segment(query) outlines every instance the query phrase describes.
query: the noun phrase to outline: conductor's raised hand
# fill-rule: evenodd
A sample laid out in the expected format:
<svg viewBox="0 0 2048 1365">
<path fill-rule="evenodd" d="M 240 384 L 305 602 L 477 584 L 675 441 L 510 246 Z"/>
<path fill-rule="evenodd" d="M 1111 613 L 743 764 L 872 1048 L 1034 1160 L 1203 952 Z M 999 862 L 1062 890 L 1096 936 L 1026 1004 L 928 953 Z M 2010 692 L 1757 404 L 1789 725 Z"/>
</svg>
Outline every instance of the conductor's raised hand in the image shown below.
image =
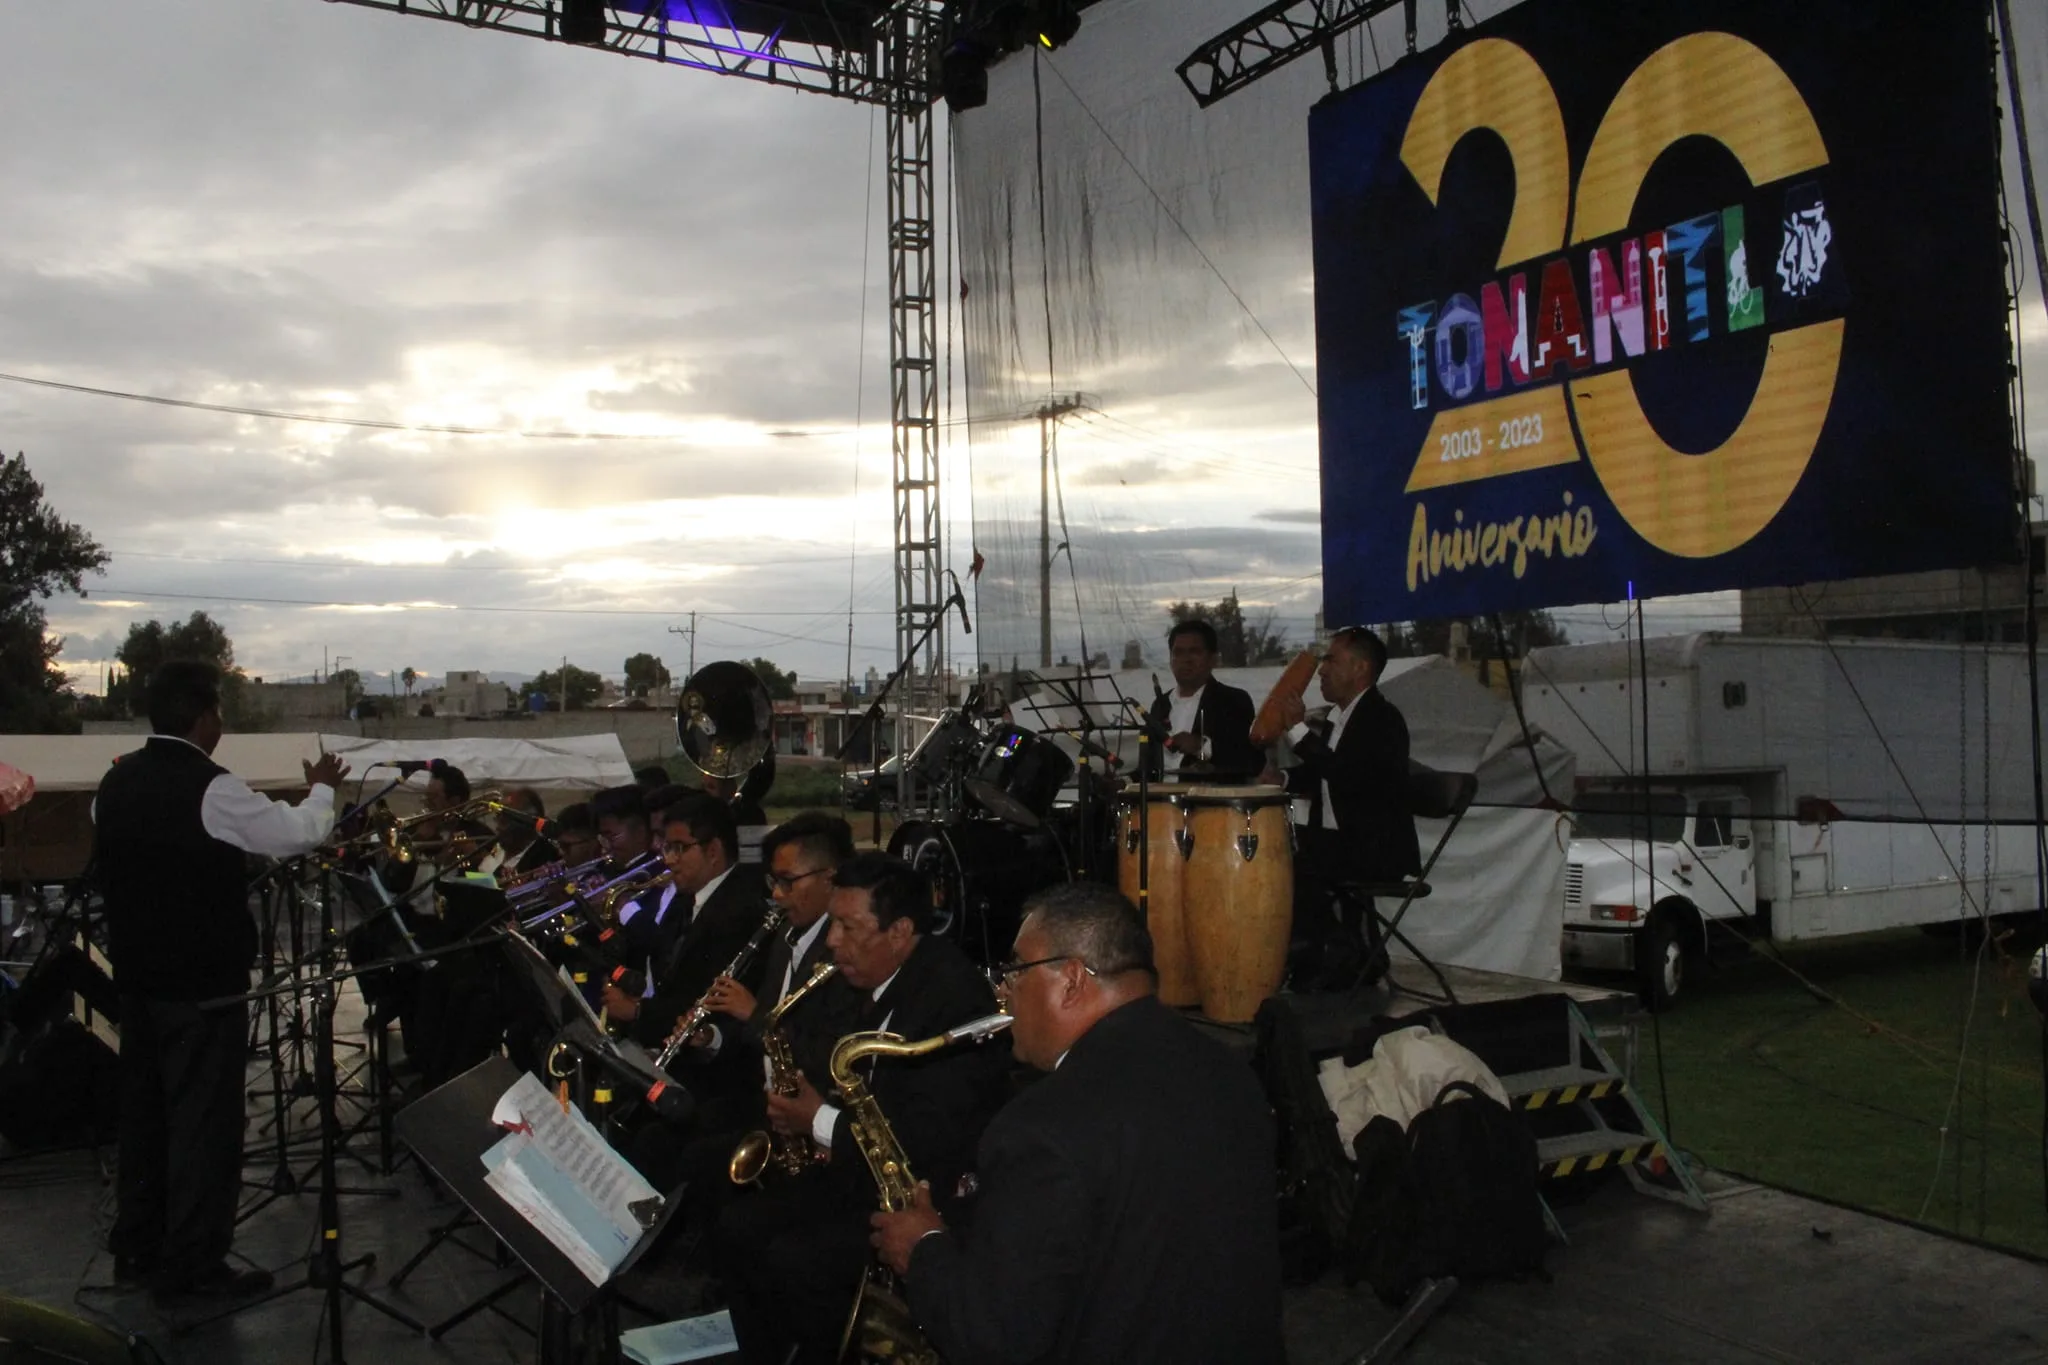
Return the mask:
<svg viewBox="0 0 2048 1365">
<path fill-rule="evenodd" d="M 336 790 L 351 769 L 338 754 L 322 752 L 317 762 L 309 763 L 301 761 L 308 787 L 323 785 Z"/>
</svg>

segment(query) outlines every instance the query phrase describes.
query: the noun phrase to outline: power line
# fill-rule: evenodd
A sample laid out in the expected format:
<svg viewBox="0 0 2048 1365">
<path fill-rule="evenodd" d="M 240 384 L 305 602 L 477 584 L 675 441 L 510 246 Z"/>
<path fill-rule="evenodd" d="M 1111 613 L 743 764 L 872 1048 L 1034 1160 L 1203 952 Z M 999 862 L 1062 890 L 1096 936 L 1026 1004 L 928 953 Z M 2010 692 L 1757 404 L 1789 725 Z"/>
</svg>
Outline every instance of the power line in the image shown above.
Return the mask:
<svg viewBox="0 0 2048 1365">
<path fill-rule="evenodd" d="M 124 588 L 109 586 L 97 590 L 116 598 L 132 598 L 145 601 L 172 600 L 325 608 L 402 611 L 446 611 L 512 614 L 635 616 L 668 619 L 678 615 L 673 609 L 651 609 L 443 603 L 430 601 L 382 602 L 284 598 L 234 593 L 209 594 Z M 748 628 L 732 618 L 761 616 L 816 617 L 817 612 L 798 610 L 764 610 L 727 613 L 699 612 L 702 616 L 724 620 L 737 628 Z M 851 614 L 863 616 L 891 616 L 893 612 L 882 609 L 860 609 Z"/>
</svg>

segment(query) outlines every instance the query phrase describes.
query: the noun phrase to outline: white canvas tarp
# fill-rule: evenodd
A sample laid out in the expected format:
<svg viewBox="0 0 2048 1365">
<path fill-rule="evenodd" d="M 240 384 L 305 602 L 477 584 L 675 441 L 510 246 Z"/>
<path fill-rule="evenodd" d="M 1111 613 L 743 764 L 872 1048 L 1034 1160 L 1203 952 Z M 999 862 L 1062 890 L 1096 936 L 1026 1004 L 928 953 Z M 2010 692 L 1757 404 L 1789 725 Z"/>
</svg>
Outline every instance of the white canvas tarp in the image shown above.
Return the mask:
<svg viewBox="0 0 2048 1365">
<path fill-rule="evenodd" d="M 1573 788 L 1574 760 L 1570 752 L 1537 732 L 1534 753 L 1543 775 L 1540 784 L 1511 705 L 1472 680 L 1445 658 L 1391 660 L 1380 687 L 1408 721 L 1413 759 L 1438 770 L 1476 774 L 1479 794 L 1429 876 L 1434 894 L 1411 908 L 1401 928 L 1420 950 L 1435 961 L 1547 980 L 1559 980 L 1566 834 L 1557 811 L 1545 807 L 1544 789 L 1567 801 Z M 1141 710 L 1153 697 L 1153 674 L 1132 670 L 1089 682 L 1084 696 L 1095 725 L 1134 718 L 1120 696 Z M 1012 708 L 1019 726 L 1057 732 L 1079 725 L 1080 714 L 1058 685 L 1037 691 Z M 1277 667 L 1218 670 L 1216 677 L 1262 701 L 1283 670 Z M 1099 733 L 1092 738 L 1119 752 L 1128 771 L 1136 756 L 1135 731 Z M 1442 822 L 1418 820 L 1418 834 L 1425 859 L 1442 833 Z M 1321 699 L 1313 683 L 1307 699 L 1313 708 Z"/>
<path fill-rule="evenodd" d="M 33 776 L 38 792 L 95 791 L 114 760 L 143 746 L 147 736 L 131 734 L 101 735 L 0 735 L 0 760 Z M 320 737 L 310 733 L 266 733 L 225 735 L 214 755 L 215 760 L 258 790 L 276 790 L 305 787 L 303 763 L 318 759 Z"/>
<path fill-rule="evenodd" d="M 342 755 L 350 765 L 350 786 L 370 773 L 372 764 L 441 758 L 463 770 L 473 786 L 528 786 L 558 790 L 593 791 L 632 783 L 632 770 L 616 735 L 609 733 L 538 741 L 498 738 L 399 741 L 307 733 L 263 733 L 225 735 L 213 758 L 258 790 L 278 791 L 306 786 L 302 763 L 311 763 L 324 751 Z M 95 791 L 114 760 L 143 746 L 146 736 L 121 734 L 76 736 L 0 735 L 0 761 L 30 774 L 39 792 Z M 427 778 L 418 773 L 406 782 L 409 789 L 424 792 Z M 396 771 L 379 768 L 395 779 Z"/>
<path fill-rule="evenodd" d="M 633 771 L 616 734 L 606 733 L 539 740 L 486 738 L 395 740 L 328 734 L 317 737 L 326 750 L 340 755 L 351 765 L 351 781 L 364 776 L 373 765 L 390 780 L 398 775 L 388 766 L 399 761 L 430 761 L 438 758 L 462 770 L 472 788 L 525 786 L 557 790 L 594 791 L 633 783 Z M 407 778 L 406 788 L 424 793 L 428 778 L 424 771 Z"/>
</svg>

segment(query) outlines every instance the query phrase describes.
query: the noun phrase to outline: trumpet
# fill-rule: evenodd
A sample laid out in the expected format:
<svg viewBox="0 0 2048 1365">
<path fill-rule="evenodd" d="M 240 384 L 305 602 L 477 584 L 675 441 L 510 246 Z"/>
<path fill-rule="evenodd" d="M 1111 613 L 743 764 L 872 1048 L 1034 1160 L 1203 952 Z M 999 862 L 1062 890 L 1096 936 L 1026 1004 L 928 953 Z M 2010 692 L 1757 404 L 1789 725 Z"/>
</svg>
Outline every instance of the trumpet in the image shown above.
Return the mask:
<svg viewBox="0 0 2048 1365">
<path fill-rule="evenodd" d="M 654 1061 L 657 1068 L 665 1070 L 687 1044 L 690 1037 L 706 1022 L 713 1011 L 708 1003 L 710 991 L 708 987 L 686 1014 L 680 1018 Z M 759 927 L 714 980 L 736 976 L 752 959 L 771 936 L 782 928 L 787 919 L 787 912 L 779 906 L 772 906 Z"/>
</svg>

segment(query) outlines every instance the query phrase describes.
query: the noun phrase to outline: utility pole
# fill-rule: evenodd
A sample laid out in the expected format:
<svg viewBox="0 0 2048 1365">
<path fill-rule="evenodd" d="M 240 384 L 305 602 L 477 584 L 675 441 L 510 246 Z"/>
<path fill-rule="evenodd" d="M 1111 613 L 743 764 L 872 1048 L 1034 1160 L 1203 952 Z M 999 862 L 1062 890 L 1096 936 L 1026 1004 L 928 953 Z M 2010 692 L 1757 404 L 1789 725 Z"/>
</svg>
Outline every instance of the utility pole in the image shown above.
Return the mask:
<svg viewBox="0 0 2048 1365">
<path fill-rule="evenodd" d="M 686 628 L 672 626 L 667 629 L 668 633 L 687 637 L 689 642 L 688 651 L 688 672 L 685 679 L 695 674 L 695 643 L 698 613 L 694 610 L 689 613 L 690 625 Z"/>
<path fill-rule="evenodd" d="M 1035 413 L 1041 425 L 1041 529 L 1039 555 L 1040 641 L 1040 668 L 1049 668 L 1052 663 L 1051 602 L 1050 472 L 1052 444 L 1056 437 L 1058 419 L 1081 408 L 1081 394 L 1062 399 L 1057 396 Z"/>
</svg>

